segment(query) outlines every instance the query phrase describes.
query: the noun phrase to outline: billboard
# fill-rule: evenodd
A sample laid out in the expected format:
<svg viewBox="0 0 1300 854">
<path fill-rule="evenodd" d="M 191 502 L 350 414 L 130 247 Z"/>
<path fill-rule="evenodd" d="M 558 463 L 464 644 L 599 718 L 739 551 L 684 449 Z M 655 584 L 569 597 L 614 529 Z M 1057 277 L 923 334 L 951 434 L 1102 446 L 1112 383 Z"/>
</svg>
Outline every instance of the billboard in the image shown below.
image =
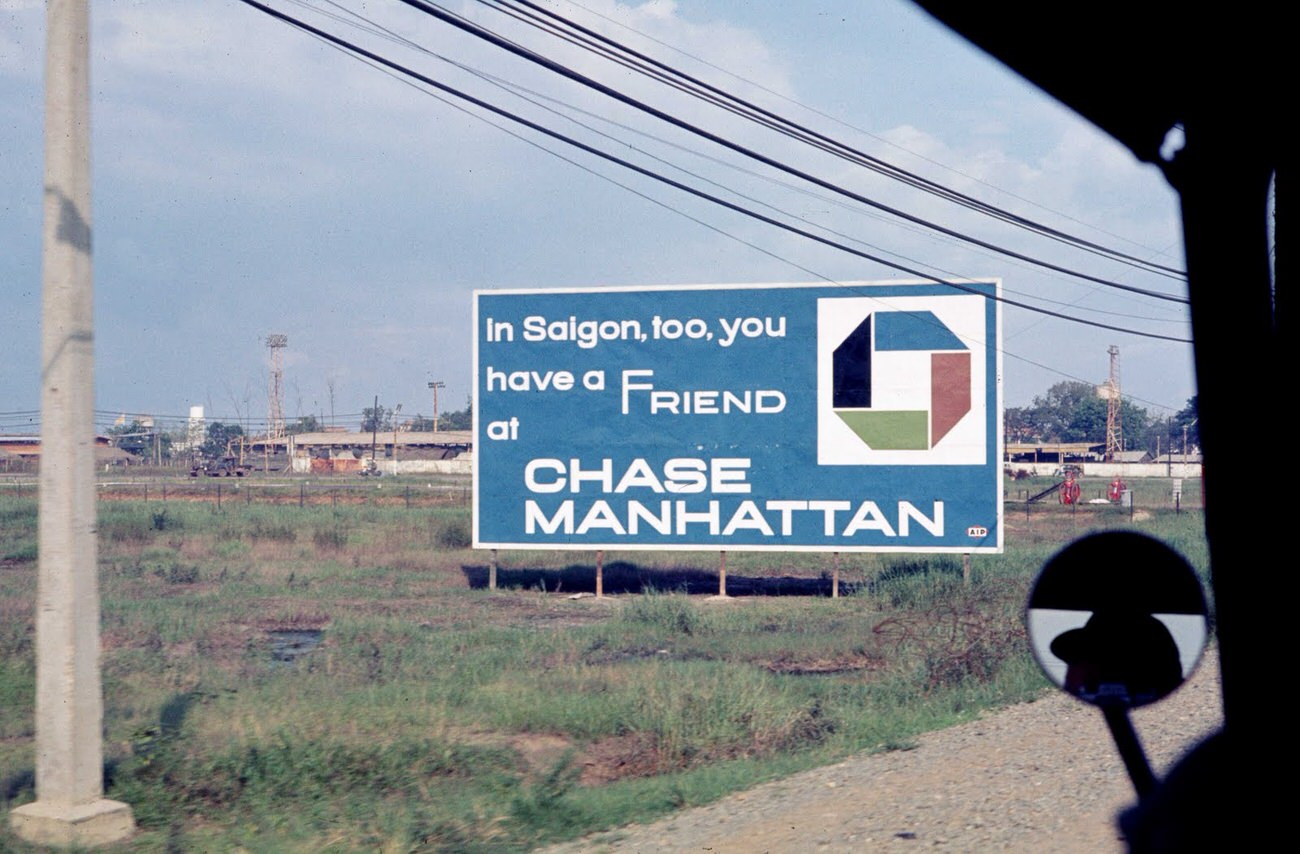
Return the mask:
<svg viewBox="0 0 1300 854">
<path fill-rule="evenodd" d="M 477 547 L 865 551 L 988 552 L 1002 549 L 1002 517 L 999 281 L 945 283 L 776 284 L 477 291 L 474 296 L 474 542 Z"/>
</svg>

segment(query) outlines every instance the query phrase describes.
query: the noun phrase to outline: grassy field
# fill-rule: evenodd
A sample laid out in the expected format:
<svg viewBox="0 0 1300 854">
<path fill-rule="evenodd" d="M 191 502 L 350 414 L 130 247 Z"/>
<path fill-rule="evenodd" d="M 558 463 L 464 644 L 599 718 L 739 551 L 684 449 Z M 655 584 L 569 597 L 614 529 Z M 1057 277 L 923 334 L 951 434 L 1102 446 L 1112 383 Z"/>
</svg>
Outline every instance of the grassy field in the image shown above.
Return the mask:
<svg viewBox="0 0 1300 854">
<path fill-rule="evenodd" d="M 257 501 L 108 500 L 100 503 L 107 795 L 132 804 L 140 830 L 123 851 L 511 851 L 655 816 L 857 751 L 905 749 L 918 734 L 1036 694 L 1044 684 L 1028 656 L 1021 623 L 1022 600 L 1034 571 L 1059 545 L 1094 528 L 1129 527 L 1165 538 L 1203 569 L 1206 559 L 1196 492 L 1174 514 L 1165 481 L 1140 483 L 1137 509 L 1008 504 L 1006 554 L 973 557 L 967 583 L 959 556 L 844 555 L 839 559 L 843 597 L 829 598 L 830 555 L 728 554 L 729 600 L 716 600 L 718 554 L 624 553 L 605 555 L 605 598 L 595 599 L 592 553 L 502 552 L 496 592 L 486 589 L 488 555 L 468 549 L 470 514 L 459 502 L 325 502 Z M 34 497 L 0 492 L 0 809 L 32 800 L 33 615 L 37 556 Z M 3 824 L 0 850 L 28 851 Z M 1034 484 L 1008 481 L 1008 497 Z"/>
</svg>

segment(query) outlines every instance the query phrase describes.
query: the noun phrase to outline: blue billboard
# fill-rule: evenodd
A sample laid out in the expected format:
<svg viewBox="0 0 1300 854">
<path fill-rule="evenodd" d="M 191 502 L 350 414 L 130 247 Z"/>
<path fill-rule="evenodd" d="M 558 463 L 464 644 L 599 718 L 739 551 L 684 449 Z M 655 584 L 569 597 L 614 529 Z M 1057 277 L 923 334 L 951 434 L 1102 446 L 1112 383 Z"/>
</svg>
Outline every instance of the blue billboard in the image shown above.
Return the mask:
<svg viewBox="0 0 1300 854">
<path fill-rule="evenodd" d="M 783 284 L 479 291 L 474 294 L 475 352 L 474 542 L 477 547 L 976 552 L 1002 551 L 1002 517 L 999 281 L 945 283 Z"/>
</svg>

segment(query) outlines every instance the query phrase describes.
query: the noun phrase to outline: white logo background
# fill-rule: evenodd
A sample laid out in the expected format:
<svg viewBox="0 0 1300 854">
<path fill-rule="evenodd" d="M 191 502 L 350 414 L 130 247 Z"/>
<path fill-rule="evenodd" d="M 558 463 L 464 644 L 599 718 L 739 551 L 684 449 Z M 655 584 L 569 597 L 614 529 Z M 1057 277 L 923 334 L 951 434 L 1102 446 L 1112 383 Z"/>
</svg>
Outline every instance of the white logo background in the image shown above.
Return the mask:
<svg viewBox="0 0 1300 854">
<path fill-rule="evenodd" d="M 821 298 L 817 308 L 817 429 L 818 465 L 983 465 L 986 461 L 986 391 L 989 378 L 985 319 L 986 297 L 975 295 L 958 296 Z M 930 311 L 967 346 L 971 355 L 971 409 L 932 450 L 872 450 L 835 414 L 832 405 L 834 351 L 868 314 L 883 311 Z M 930 409 L 930 352 L 912 351 L 874 351 L 872 357 L 872 409 Z"/>
</svg>

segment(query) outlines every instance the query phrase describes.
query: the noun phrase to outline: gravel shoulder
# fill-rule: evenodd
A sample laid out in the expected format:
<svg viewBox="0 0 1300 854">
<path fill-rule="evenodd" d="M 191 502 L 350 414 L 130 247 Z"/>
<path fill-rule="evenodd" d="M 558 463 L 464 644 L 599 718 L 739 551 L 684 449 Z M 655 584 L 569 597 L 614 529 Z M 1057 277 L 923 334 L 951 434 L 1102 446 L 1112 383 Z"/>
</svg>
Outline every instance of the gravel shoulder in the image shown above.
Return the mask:
<svg viewBox="0 0 1300 854">
<path fill-rule="evenodd" d="M 1115 814 L 1133 801 L 1133 789 L 1098 710 L 1056 692 L 1037 701 L 1009 707 L 966 724 L 921 736 L 915 749 L 862 756 L 753 788 L 704 807 L 683 811 L 651 824 L 626 827 L 547 849 L 550 854 L 581 852 L 772 852 L 843 852 L 943 848 L 957 851 L 1064 852 L 1123 852 L 1114 821 Z M 1189 683 L 1166 700 L 1133 713 L 1134 723 L 1158 776 L 1162 774 L 1188 749 L 1222 723 L 1217 657 L 1211 649 Z"/>
</svg>

